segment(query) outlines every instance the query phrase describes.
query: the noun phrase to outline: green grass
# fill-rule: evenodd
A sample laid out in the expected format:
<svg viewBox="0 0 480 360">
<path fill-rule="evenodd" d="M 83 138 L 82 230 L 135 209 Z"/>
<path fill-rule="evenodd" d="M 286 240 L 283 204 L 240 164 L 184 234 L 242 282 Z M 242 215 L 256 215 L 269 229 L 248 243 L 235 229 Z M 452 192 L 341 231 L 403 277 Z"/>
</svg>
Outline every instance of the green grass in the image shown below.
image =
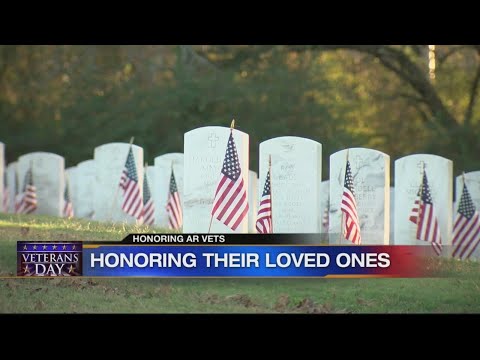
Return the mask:
<svg viewBox="0 0 480 360">
<path fill-rule="evenodd" d="M 44 279 L 40 278 L 0 279 L 0 313 L 207 313 L 284 313 L 474 313 L 480 313 L 480 264 L 475 262 L 462 262 L 450 260 L 443 260 L 436 264 L 439 270 L 447 278 L 392 279 L 154 279 L 120 278 L 116 279 L 66 278 Z M 75 220 L 67 220 L 42 216 L 21 216 L 0 214 L 0 276 L 13 276 L 16 271 L 16 258 L 15 245 L 17 240 L 120 240 L 130 232 L 153 232 L 146 227 L 136 227 Z"/>
</svg>

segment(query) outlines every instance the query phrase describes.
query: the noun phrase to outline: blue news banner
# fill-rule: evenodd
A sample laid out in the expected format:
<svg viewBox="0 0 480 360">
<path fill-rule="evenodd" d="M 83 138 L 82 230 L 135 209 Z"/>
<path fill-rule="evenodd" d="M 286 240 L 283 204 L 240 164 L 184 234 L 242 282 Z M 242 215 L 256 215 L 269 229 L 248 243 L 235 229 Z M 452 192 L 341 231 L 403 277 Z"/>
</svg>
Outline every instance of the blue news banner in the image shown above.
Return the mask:
<svg viewBox="0 0 480 360">
<path fill-rule="evenodd" d="M 17 241 L 17 276 L 87 276 L 110 277 L 421 277 L 427 275 L 427 270 L 432 268 L 425 260 L 428 252 L 433 253 L 430 246 L 335 246 L 321 245 L 319 236 L 275 234 L 263 235 L 234 234 L 228 236 L 220 235 L 182 235 L 151 235 L 153 243 L 144 244 L 140 241 L 144 235 L 130 235 L 120 242 L 75 242 L 61 241 L 53 242 L 31 241 Z"/>
<path fill-rule="evenodd" d="M 134 277 L 366 277 L 416 277 L 422 275 L 421 266 L 414 246 L 339 246 L 305 245 L 215 245 L 211 246 L 187 245 L 143 245 L 83 244 L 83 276 Z"/>
</svg>

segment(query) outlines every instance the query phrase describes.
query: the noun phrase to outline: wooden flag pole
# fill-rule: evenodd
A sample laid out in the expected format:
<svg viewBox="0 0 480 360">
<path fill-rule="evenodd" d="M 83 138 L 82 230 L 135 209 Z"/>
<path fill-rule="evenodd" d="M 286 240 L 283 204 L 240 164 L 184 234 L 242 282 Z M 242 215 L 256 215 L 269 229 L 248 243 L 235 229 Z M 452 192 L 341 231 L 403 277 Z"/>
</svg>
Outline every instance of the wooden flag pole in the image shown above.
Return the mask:
<svg viewBox="0 0 480 360">
<path fill-rule="evenodd" d="M 119 189 L 119 185 L 116 186 L 116 191 L 114 196 L 108 220 L 108 221 L 112 221 L 114 207 L 118 196 Z M 134 139 L 133 135 L 130 140 L 129 147 L 129 149 L 127 153 L 127 158 L 126 156 L 125 162 L 125 164 L 128 158 L 128 155 L 132 146 Z"/>
<path fill-rule="evenodd" d="M 341 245 L 342 235 L 343 237 L 344 219 L 344 214 L 341 208 L 341 204 L 340 203 L 341 219 L 341 225 L 339 237 L 339 245 Z M 342 199 L 343 197 L 343 189 L 345 186 L 345 180 L 347 168 L 347 165 L 345 165 L 345 170 L 343 182 L 342 195 Z M 344 164 L 347 164 L 349 160 L 349 149 L 347 149 L 346 159 L 346 163 Z"/>
<path fill-rule="evenodd" d="M 273 198 L 272 193 L 273 195 L 272 184 L 272 174 L 271 169 L 272 167 L 271 154 L 269 154 L 269 165 L 268 169 L 270 177 L 270 206 L 271 216 L 270 214 L 271 220 L 271 226 L 270 233 L 273 233 Z"/>
</svg>

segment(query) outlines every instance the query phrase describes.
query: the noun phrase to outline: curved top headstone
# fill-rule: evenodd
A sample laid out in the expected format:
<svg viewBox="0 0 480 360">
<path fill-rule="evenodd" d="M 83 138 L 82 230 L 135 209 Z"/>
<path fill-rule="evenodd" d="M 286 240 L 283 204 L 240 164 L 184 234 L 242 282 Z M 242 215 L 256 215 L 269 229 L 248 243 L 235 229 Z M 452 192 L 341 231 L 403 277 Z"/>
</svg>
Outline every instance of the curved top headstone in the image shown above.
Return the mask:
<svg viewBox="0 0 480 360">
<path fill-rule="evenodd" d="M 453 162 L 446 158 L 437 155 L 427 154 L 414 154 L 400 158 L 395 161 L 395 185 L 394 189 L 395 195 L 395 211 L 394 234 L 395 244 L 410 245 L 430 245 L 425 241 L 416 240 L 416 235 L 417 225 L 411 222 L 409 218 L 421 184 L 424 164 L 434 208 L 434 213 L 437 218 L 443 245 L 451 245 L 452 219 L 453 181 Z"/>
<path fill-rule="evenodd" d="M 271 154 L 272 169 L 271 178 L 273 233 L 321 233 L 320 186 L 322 175 L 322 145 L 318 142 L 307 138 L 292 136 L 284 136 L 269 139 L 260 143 L 259 150 L 259 173 L 258 198 L 261 199 L 269 165 L 269 158 Z"/>
<path fill-rule="evenodd" d="M 329 223 L 330 243 L 352 244 L 339 235 L 342 228 L 342 212 L 340 208 L 344 187 L 347 156 L 351 167 L 357 210 L 360 226 L 361 243 L 369 245 L 389 245 L 390 181 L 390 156 L 378 150 L 359 147 L 341 150 L 330 155 L 330 204 Z"/>
<path fill-rule="evenodd" d="M 166 208 L 169 193 L 171 173 L 173 168 L 177 189 L 179 194 L 180 202 L 183 202 L 184 192 L 183 180 L 184 172 L 184 153 L 168 153 L 155 157 L 154 162 L 154 168 L 153 172 L 155 179 L 154 204 L 155 206 L 155 226 L 165 228 L 169 227 L 168 214 Z"/>
<path fill-rule="evenodd" d="M 93 219 L 102 221 L 125 222 L 135 224 L 137 220 L 122 210 L 123 193 L 119 188 L 120 179 L 126 162 L 130 146 L 132 148 L 141 195 L 143 191 L 143 170 L 144 166 L 143 153 L 143 148 L 137 145 L 126 143 L 114 142 L 101 145 L 94 149 L 95 172 L 94 201 L 94 212 Z"/>
<path fill-rule="evenodd" d="M 90 160 L 85 160 L 78 163 L 77 166 L 79 168 L 85 167 L 89 167 L 94 166 L 94 160 L 92 159 L 88 159 Z"/>
<path fill-rule="evenodd" d="M 57 154 L 46 152 L 34 152 L 23 155 L 18 158 L 18 172 L 19 188 L 21 192 L 24 187 L 26 173 L 31 165 L 33 183 L 36 187 L 37 201 L 37 208 L 34 213 L 57 216 L 62 216 L 63 210 L 63 201 L 65 177 L 64 174 L 65 168 L 64 166 L 65 162 L 63 157 Z"/>
<path fill-rule="evenodd" d="M 208 232 L 215 193 L 220 177 L 231 129 L 227 127 L 215 126 L 207 126 L 194 129 L 184 134 L 184 196 L 183 203 L 184 211 L 183 222 L 184 220 L 183 230 L 186 234 L 190 232 L 203 233 Z M 234 128 L 233 137 L 237 150 L 241 170 L 248 197 L 249 143 L 249 135 Z M 231 229 L 218 220 L 213 219 L 210 233 L 232 233 Z M 234 232 L 248 233 L 248 216 L 246 216 Z"/>
<path fill-rule="evenodd" d="M 93 216 L 94 197 L 95 177 L 96 168 L 94 159 L 90 159 L 78 163 L 76 167 L 77 167 L 75 174 L 77 178 L 76 185 L 76 195 L 74 204 L 75 216 L 81 218 L 86 218 L 91 219 Z"/>
</svg>

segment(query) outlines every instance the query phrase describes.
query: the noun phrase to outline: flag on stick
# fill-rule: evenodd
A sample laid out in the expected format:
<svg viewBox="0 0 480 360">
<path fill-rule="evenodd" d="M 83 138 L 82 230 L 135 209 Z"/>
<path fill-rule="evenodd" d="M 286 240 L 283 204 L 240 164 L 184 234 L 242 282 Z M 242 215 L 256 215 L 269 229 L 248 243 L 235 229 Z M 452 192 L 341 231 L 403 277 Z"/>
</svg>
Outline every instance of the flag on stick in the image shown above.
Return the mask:
<svg viewBox="0 0 480 360">
<path fill-rule="evenodd" d="M 272 211 L 271 192 L 271 188 L 270 175 L 271 167 L 270 165 L 267 173 L 264 187 L 258 210 L 256 224 L 256 228 L 258 233 L 273 233 L 272 222 Z"/>
<path fill-rule="evenodd" d="M 347 156 L 346 169 L 345 174 L 344 185 L 344 189 L 341 204 L 341 210 L 344 216 L 343 223 L 343 233 L 345 238 L 355 244 L 360 245 L 361 243 L 361 238 L 359 220 L 357 211 L 357 207 L 353 183 L 353 179 L 351 171 L 350 163 Z"/>
<path fill-rule="evenodd" d="M 20 196 L 20 198 L 18 206 L 17 213 L 22 214 L 29 214 L 33 212 L 37 209 L 37 201 L 36 188 L 34 184 L 33 185 L 33 180 L 32 167 L 30 166 L 25 175 L 25 178 L 23 192 Z"/>
<path fill-rule="evenodd" d="M 142 196 L 140 189 L 132 146 L 130 146 L 126 162 L 120 180 L 119 186 L 123 191 L 123 195 L 122 210 L 129 215 L 134 217 L 138 220 L 141 220 L 143 211 Z"/>
<path fill-rule="evenodd" d="M 240 166 L 238 155 L 233 136 L 233 130 L 231 127 L 230 135 L 228 140 L 227 147 L 220 178 L 216 191 L 211 214 L 215 218 L 223 223 L 230 228 L 235 231 L 248 214 L 249 207 L 248 203 L 247 194 Z"/>
<path fill-rule="evenodd" d="M 477 247 L 480 242 L 480 225 L 479 214 L 471 198 L 464 178 L 464 184 L 463 189 L 454 223 L 453 234 L 453 250 L 452 257 L 457 257 L 461 259 L 469 259 Z"/>
<path fill-rule="evenodd" d="M 143 223 L 147 225 L 152 226 L 154 223 L 155 218 L 154 216 L 155 210 L 152 196 L 151 195 L 149 184 L 147 177 L 147 171 L 146 173 L 147 166 L 145 166 L 144 178 L 143 187 Z"/>
<path fill-rule="evenodd" d="M 416 239 L 430 242 L 437 255 L 440 255 L 442 251 L 442 243 L 437 218 L 435 214 L 434 207 L 430 191 L 427 176 L 424 168 L 422 180 L 416 199 L 409 218 L 410 221 L 417 225 Z"/>
<path fill-rule="evenodd" d="M 168 214 L 169 228 L 175 230 L 181 229 L 183 225 L 183 216 L 181 203 L 177 186 L 174 174 L 173 165 L 172 167 L 170 181 L 169 192 L 166 209 Z"/>
</svg>

